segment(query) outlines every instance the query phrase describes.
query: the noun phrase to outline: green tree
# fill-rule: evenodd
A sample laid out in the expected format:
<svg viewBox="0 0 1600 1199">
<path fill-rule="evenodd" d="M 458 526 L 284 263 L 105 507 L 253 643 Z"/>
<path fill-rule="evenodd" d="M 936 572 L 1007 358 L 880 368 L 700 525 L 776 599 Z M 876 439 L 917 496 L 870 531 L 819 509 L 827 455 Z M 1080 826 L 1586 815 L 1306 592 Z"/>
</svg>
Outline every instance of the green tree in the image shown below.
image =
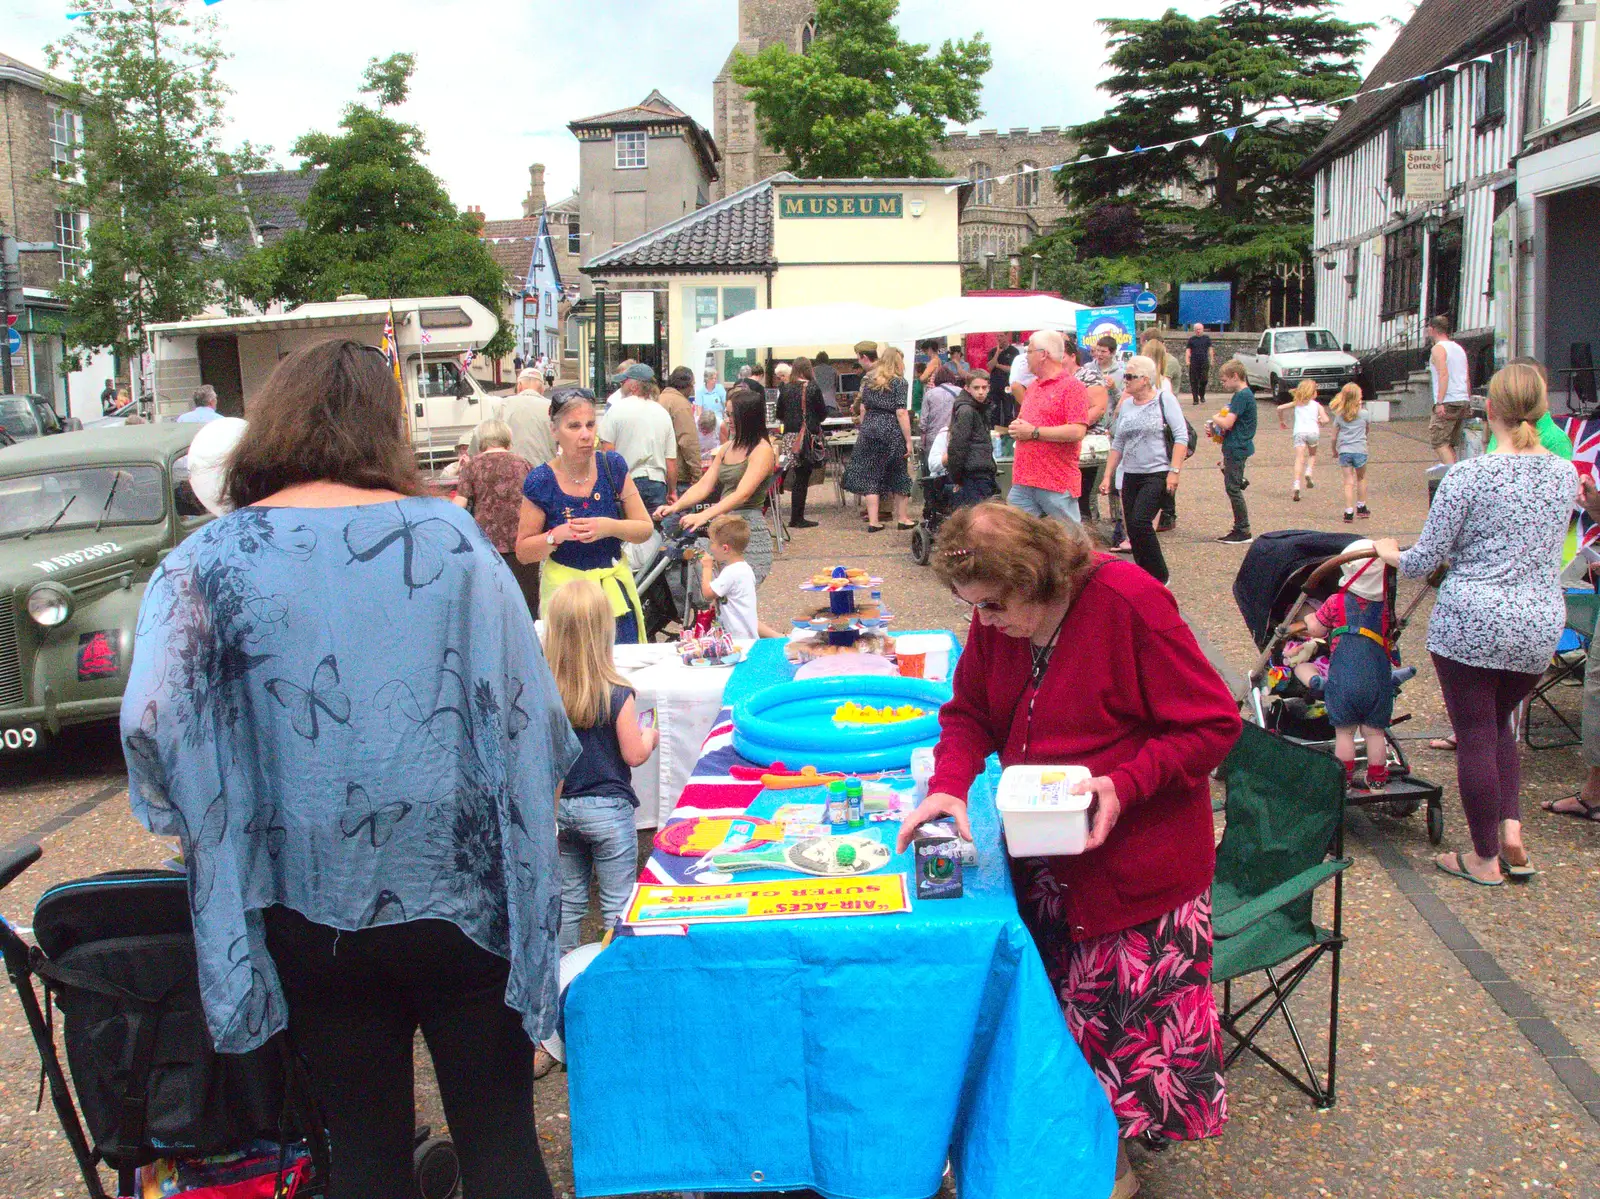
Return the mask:
<svg viewBox="0 0 1600 1199">
<path fill-rule="evenodd" d="M 894 25 L 899 0 L 818 0 L 815 37 L 806 53 L 797 54 L 778 44 L 753 57 L 741 56 L 733 64 L 733 80 L 748 89 L 764 141 L 787 158 L 788 169 L 804 176 L 936 177 L 944 174 L 932 151 L 949 122 L 967 123 L 979 117 L 981 80 L 991 66 L 990 48 L 980 33 L 969 40 L 947 41 L 933 54 L 928 46 L 903 41 Z"/>
<path fill-rule="evenodd" d="M 228 89 L 218 74 L 227 57 L 217 46 L 213 19 L 190 20 L 182 0 L 84 0 L 74 6 L 82 11 L 72 34 L 46 49 L 50 68 L 66 73 L 66 100 L 83 117 L 84 141 L 75 162 L 58 167 L 65 189 L 62 207 L 89 214 L 84 271 L 62 281 L 57 292 L 68 302 L 68 340 L 78 350 L 110 346 L 125 358 L 139 353 L 147 323 L 190 318 L 224 297 L 209 244 L 246 235 L 247 222 L 237 203 L 217 181 L 232 170 L 254 168 L 260 156 L 247 144 L 229 154 L 220 142 Z"/>
<path fill-rule="evenodd" d="M 1135 204 L 1145 223 L 1143 250 L 1125 257 L 1136 279 L 1224 280 L 1246 285 L 1276 264 L 1301 260 L 1310 244 L 1312 185 L 1297 169 L 1330 128 L 1327 105 L 1355 91 L 1361 83 L 1357 62 L 1369 26 L 1336 19 L 1332 0 L 1231 0 L 1213 16 L 1191 17 L 1170 9 L 1156 19 L 1109 19 L 1099 22 L 1109 37 L 1111 75 L 1100 86 L 1116 99 L 1105 115 L 1071 130 L 1090 155 L 1201 138 L 1200 144 L 1079 164 L 1058 172 L 1058 187 L 1079 215 L 1067 236 L 1081 243 L 1099 208 Z M 1243 125 L 1233 137 L 1202 135 Z M 1171 199 L 1172 188 L 1200 202 Z"/>
<path fill-rule="evenodd" d="M 405 101 L 416 60 L 412 54 L 370 60 L 361 91 L 375 102 L 349 104 L 335 134 L 307 132 L 292 147 L 306 171 L 322 168 L 301 210 L 306 225 L 242 260 L 231 280 L 240 293 L 259 303 L 277 300 L 292 304 L 332 300 L 346 292 L 388 298 L 454 294 L 472 295 L 498 316 L 502 312 L 506 282 L 502 271 L 479 236 L 482 218 L 456 209 L 441 182 L 421 161 L 424 145 L 421 131 L 388 115 L 386 110 Z M 511 333 L 503 324 L 484 351 L 495 357 L 511 348 Z"/>
</svg>

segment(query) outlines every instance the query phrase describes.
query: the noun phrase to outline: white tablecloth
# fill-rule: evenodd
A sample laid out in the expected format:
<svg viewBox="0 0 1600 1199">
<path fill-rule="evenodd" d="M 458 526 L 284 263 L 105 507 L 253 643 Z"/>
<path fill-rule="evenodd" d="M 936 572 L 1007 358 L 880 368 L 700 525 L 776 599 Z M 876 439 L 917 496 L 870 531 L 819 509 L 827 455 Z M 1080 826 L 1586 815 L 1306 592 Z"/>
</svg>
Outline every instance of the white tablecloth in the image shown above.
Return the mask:
<svg viewBox="0 0 1600 1199">
<path fill-rule="evenodd" d="M 732 673 L 732 667 L 687 667 L 682 664 L 670 644 L 615 646 L 614 664 L 637 690 L 636 706 L 641 714 L 654 709 L 661 742 L 656 753 L 643 765 L 632 770 L 632 783 L 639 802 L 636 818 L 637 828 L 657 828 L 673 809 L 722 706 L 723 691 Z"/>
</svg>

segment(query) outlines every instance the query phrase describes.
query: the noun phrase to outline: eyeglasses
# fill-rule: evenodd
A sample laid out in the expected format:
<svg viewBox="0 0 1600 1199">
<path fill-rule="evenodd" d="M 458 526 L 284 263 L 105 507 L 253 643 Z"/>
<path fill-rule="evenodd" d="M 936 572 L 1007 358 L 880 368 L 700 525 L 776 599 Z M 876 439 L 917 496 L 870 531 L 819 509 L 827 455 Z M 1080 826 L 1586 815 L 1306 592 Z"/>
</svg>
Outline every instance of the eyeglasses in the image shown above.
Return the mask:
<svg viewBox="0 0 1600 1199">
<path fill-rule="evenodd" d="M 972 602 L 952 591 L 952 595 L 958 600 L 977 611 L 1001 614 L 1007 610 L 1004 601 L 987 600 Z"/>
</svg>

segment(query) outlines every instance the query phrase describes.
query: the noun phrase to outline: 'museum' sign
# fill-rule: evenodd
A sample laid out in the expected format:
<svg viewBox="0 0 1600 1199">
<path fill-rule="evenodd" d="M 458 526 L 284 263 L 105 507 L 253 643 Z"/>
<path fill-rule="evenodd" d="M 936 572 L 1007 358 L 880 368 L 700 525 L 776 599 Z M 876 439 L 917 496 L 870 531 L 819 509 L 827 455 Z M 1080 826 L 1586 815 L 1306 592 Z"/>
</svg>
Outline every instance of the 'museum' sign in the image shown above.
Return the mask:
<svg viewBox="0 0 1600 1199">
<path fill-rule="evenodd" d="M 903 214 L 902 196 L 897 194 L 816 193 L 811 194 L 783 195 L 779 197 L 780 215 L 785 218 L 900 218 Z"/>
</svg>

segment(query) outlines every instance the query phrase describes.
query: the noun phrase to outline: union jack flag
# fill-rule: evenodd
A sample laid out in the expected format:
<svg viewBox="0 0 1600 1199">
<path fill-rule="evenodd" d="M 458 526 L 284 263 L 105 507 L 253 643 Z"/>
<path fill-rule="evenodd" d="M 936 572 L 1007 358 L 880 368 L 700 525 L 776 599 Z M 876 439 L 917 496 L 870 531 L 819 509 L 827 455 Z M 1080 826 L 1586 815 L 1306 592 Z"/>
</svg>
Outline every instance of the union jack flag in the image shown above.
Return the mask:
<svg viewBox="0 0 1600 1199">
<path fill-rule="evenodd" d="M 463 372 L 469 369 L 476 356 L 476 350 L 469 348 L 462 356 L 460 362 L 460 368 Z"/>
<path fill-rule="evenodd" d="M 1576 417 L 1568 417 L 1561 420 L 1573 444 L 1573 463 L 1580 475 L 1600 485 L 1600 419 L 1587 419 Z M 1591 559 L 1600 556 L 1600 526 L 1580 508 L 1575 508 L 1575 515 L 1578 545 Z"/>
<path fill-rule="evenodd" d="M 390 365 L 397 384 L 401 383 L 401 370 L 400 359 L 396 337 L 392 304 L 384 322 L 381 348 L 387 361 Z"/>
</svg>

